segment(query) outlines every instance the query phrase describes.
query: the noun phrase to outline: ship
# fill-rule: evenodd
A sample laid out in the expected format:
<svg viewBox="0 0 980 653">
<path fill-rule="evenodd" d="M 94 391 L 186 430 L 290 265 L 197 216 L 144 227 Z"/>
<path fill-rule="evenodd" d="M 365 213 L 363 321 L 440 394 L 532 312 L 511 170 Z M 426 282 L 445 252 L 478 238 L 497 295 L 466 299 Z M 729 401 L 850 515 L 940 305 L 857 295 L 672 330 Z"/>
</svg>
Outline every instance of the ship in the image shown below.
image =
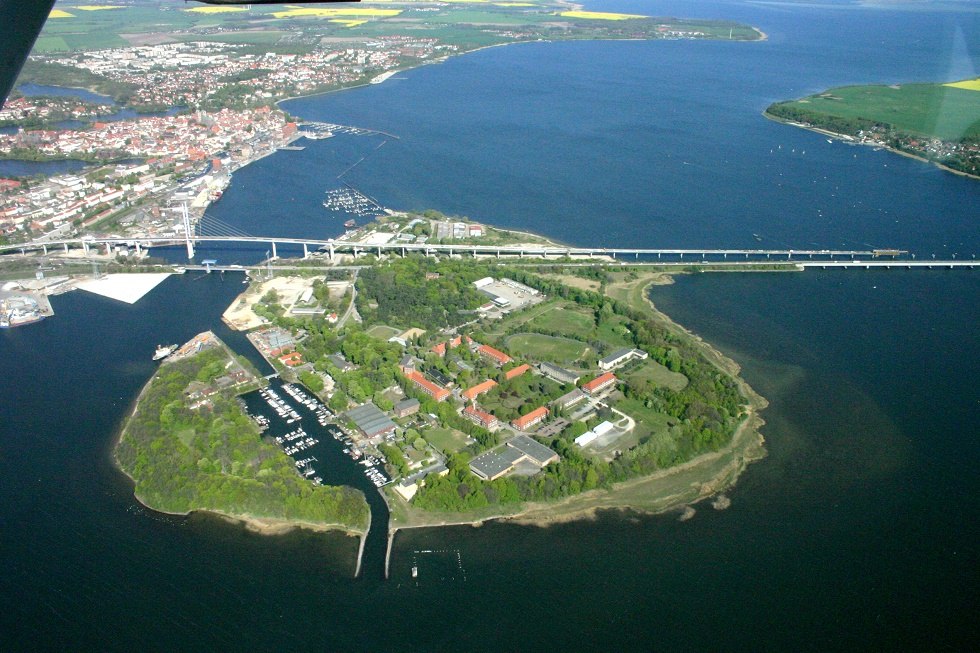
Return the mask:
<svg viewBox="0 0 980 653">
<path fill-rule="evenodd" d="M 354 228 L 356 225 L 356 221 L 353 219 L 349 219 L 351 220 L 347 220 L 344 224 L 344 227 L 350 229 L 350 228 Z"/>
<path fill-rule="evenodd" d="M 167 346 L 158 345 L 153 356 L 153 361 L 158 361 L 166 358 L 172 354 L 176 350 L 178 346 L 175 344 Z"/>
</svg>

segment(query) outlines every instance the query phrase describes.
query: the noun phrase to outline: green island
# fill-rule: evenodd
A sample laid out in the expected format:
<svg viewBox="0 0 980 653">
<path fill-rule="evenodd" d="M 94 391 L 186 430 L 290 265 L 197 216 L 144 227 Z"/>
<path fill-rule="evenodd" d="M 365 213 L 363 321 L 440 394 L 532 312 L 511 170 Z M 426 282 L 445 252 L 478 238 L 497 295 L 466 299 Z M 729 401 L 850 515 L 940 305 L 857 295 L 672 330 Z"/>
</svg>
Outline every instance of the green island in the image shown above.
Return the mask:
<svg viewBox="0 0 980 653">
<path fill-rule="evenodd" d="M 238 520 L 261 532 L 278 532 L 295 524 L 318 530 L 337 529 L 360 535 L 367 531 L 370 513 L 362 493 L 351 488 L 315 486 L 298 474 L 292 460 L 277 445 L 261 437 L 258 426 L 248 418 L 234 396 L 259 388 L 259 378 L 246 360 L 237 357 L 211 333 L 201 334 L 164 362 L 139 396 L 136 408 L 126 423 L 114 451 L 118 466 L 135 482 L 135 494 L 141 503 L 157 511 L 175 514 L 208 511 Z"/>
<path fill-rule="evenodd" d="M 947 83 L 918 83 L 894 85 L 851 86 L 832 89 L 797 100 L 774 103 L 764 111 L 767 117 L 842 138 L 846 141 L 887 148 L 898 153 L 928 161 L 957 173 L 980 179 L 980 78 Z"/>
<path fill-rule="evenodd" d="M 371 258 L 356 272 L 289 271 L 291 277 L 255 282 L 228 311 L 249 304 L 262 323 L 251 332 L 253 342 L 291 342 L 289 354 L 266 356 L 285 379 L 301 383 L 326 404 L 360 450 L 383 461 L 393 482 L 382 489 L 391 513 L 389 532 L 412 527 L 478 522 L 503 516 L 541 522 L 587 516 L 600 507 L 656 512 L 687 506 L 729 487 L 750 462 L 765 456 L 758 412 L 767 405 L 738 375 L 737 365 L 656 310 L 647 296 L 651 283 L 670 283 L 668 273 L 617 267 L 575 267 L 541 261 L 503 264 L 491 259 L 408 257 Z M 358 421 L 355 412 L 370 404 L 391 419 L 392 431 L 375 433 Z M 289 297 L 299 295 L 305 285 L 310 289 L 303 310 L 319 305 L 332 312 L 298 316 Z M 338 327 L 335 316 L 349 308 L 361 318 Z M 524 458 L 512 452 L 516 442 L 532 452 Z"/>
</svg>

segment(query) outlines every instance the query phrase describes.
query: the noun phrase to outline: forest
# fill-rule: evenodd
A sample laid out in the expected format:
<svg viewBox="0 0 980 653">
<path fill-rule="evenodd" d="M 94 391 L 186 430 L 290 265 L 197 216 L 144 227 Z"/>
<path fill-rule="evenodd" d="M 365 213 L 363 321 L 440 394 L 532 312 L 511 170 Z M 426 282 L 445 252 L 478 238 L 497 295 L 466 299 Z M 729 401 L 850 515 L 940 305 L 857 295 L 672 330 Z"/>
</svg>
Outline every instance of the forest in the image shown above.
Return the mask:
<svg viewBox="0 0 980 653">
<path fill-rule="evenodd" d="M 205 351 L 192 357 L 162 365 L 139 398 L 137 409 L 126 425 L 115 451 L 116 458 L 122 469 L 135 480 L 135 495 L 148 507 L 166 512 L 183 513 L 195 510 L 209 510 L 227 514 L 327 524 L 353 530 L 365 529 L 368 518 L 368 508 L 362 493 L 350 487 L 316 487 L 298 474 L 291 459 L 270 440 L 263 440 L 257 427 L 244 413 L 233 397 L 215 393 L 197 407 L 191 408 L 187 389 L 192 385 L 207 384 L 223 373 L 228 354 L 219 349 Z"/>
</svg>

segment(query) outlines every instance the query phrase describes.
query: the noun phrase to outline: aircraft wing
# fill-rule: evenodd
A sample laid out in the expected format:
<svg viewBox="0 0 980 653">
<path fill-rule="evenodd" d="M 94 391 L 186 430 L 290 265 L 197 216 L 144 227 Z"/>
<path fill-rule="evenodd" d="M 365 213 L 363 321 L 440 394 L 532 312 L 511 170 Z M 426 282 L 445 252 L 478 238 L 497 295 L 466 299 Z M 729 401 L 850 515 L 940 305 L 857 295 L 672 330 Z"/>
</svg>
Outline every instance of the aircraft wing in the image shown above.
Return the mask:
<svg viewBox="0 0 980 653">
<path fill-rule="evenodd" d="M 5 26 L 3 35 L 0 39 L 0 109 L 3 106 L 56 0 L 0 0 L 0 24 Z M 266 4 L 284 4 L 284 0 L 191 0 L 208 4 L 231 5 Z M 360 0 L 291 0 L 288 4 L 315 4 L 333 2 L 356 2 Z"/>
</svg>

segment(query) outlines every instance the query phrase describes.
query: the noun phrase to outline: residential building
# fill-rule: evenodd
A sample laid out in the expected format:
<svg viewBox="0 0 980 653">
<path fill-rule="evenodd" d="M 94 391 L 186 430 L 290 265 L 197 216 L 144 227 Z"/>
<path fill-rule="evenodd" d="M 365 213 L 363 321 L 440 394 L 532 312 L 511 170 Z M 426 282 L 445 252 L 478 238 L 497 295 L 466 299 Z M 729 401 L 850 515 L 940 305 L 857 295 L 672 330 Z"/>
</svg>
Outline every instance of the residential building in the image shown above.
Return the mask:
<svg viewBox="0 0 980 653">
<path fill-rule="evenodd" d="M 548 416 L 549 412 L 547 408 L 542 406 L 525 415 L 512 420 L 511 424 L 518 430 L 526 430 L 534 426 L 542 421 Z"/>
<path fill-rule="evenodd" d="M 471 401 L 475 400 L 477 396 L 489 391 L 498 385 L 496 381 L 489 379 L 462 392 L 464 399 Z"/>
<path fill-rule="evenodd" d="M 637 349 L 622 348 L 600 360 L 598 364 L 600 369 L 604 371 L 609 371 L 635 358 L 640 360 L 644 360 L 648 358 L 647 352 Z"/>
<path fill-rule="evenodd" d="M 505 365 L 513 359 L 506 354 L 488 345 L 480 345 L 477 350 L 480 354 L 488 358 L 498 365 Z"/>
<path fill-rule="evenodd" d="M 395 404 L 393 409 L 394 415 L 398 418 L 403 418 L 418 412 L 420 408 L 420 403 L 418 399 L 412 398 L 407 398 Z"/>
<path fill-rule="evenodd" d="M 597 377 L 593 380 L 581 386 L 581 390 L 590 395 L 595 395 L 616 384 L 618 380 L 616 376 L 610 372 L 607 372 Z"/>
<path fill-rule="evenodd" d="M 417 387 L 440 403 L 450 396 L 450 391 L 430 381 L 417 371 L 412 370 L 404 375 L 410 381 Z"/>
<path fill-rule="evenodd" d="M 508 380 L 512 379 L 523 374 L 531 369 L 530 365 L 526 364 L 523 364 L 510 370 L 504 373 L 505 379 Z"/>
<path fill-rule="evenodd" d="M 542 362 L 538 365 L 538 369 L 546 376 L 562 384 L 577 384 L 580 378 L 580 375 L 548 362 Z"/>
<path fill-rule="evenodd" d="M 488 430 L 492 431 L 499 427 L 500 423 L 498 419 L 492 414 L 480 410 L 472 406 L 467 406 L 463 411 L 463 415 L 468 419 Z"/>
</svg>

